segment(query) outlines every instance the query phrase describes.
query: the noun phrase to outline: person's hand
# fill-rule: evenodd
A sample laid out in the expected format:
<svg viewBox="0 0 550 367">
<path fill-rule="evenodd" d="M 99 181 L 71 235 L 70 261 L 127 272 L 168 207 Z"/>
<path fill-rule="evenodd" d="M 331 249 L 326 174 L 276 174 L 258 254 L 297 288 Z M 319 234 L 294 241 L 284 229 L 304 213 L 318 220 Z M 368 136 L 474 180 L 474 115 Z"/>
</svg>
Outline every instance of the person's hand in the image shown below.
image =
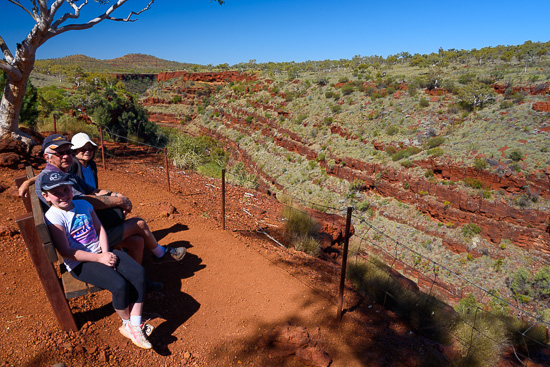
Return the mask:
<svg viewBox="0 0 550 367">
<path fill-rule="evenodd" d="M 117 257 L 114 253 L 110 252 L 106 252 L 104 253 L 100 253 L 99 256 L 99 262 L 107 266 L 111 267 L 115 269 L 117 261 Z"/>
<path fill-rule="evenodd" d="M 117 197 L 121 198 L 122 202 L 120 206 L 122 208 L 125 215 L 131 212 L 133 206 L 129 198 L 128 198 L 123 195 L 119 194 L 119 196 Z"/>
<path fill-rule="evenodd" d="M 24 184 L 22 184 L 18 189 L 18 193 L 20 197 L 24 198 L 28 196 L 28 187 L 24 187 Z"/>
<path fill-rule="evenodd" d="M 31 180 L 25 180 L 18 189 L 18 193 L 20 197 L 24 198 L 28 196 L 28 189 L 30 185 Z"/>
</svg>

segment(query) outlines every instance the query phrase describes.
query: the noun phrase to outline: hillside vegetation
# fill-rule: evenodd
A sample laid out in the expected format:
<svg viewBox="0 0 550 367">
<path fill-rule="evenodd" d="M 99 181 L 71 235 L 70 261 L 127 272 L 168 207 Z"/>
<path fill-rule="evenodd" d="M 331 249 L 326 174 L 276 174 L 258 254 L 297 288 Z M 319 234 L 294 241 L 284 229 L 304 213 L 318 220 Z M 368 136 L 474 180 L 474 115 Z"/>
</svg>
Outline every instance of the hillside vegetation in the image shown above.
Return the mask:
<svg viewBox="0 0 550 367">
<path fill-rule="evenodd" d="M 47 81 L 37 89 L 41 105 L 37 128 L 51 131 L 52 111 L 64 111 L 59 120 L 66 131 L 85 130 L 84 120 L 106 127 L 114 139 L 129 138 L 155 144 L 167 143 L 172 161 L 177 166 L 219 176 L 220 168 L 228 168 L 231 182 L 276 194 L 287 206 L 288 221 L 293 207 L 302 212 L 322 212 L 344 216 L 348 206 L 354 208 L 352 250 L 376 264 L 384 263 L 413 281 L 421 290 L 439 297 L 469 318 L 472 304 L 495 315 L 517 315 L 526 310 L 545 328 L 550 320 L 550 75 L 550 43 L 526 43 L 522 45 L 489 47 L 479 50 L 443 50 L 427 55 L 356 56 L 351 60 L 335 60 L 258 64 L 253 61 L 236 65 L 182 66 L 178 72 L 155 60 L 148 69 L 143 55 L 124 57 L 117 71 L 84 59 L 84 67 L 74 60 L 45 60 L 32 79 Z M 287 244 L 314 254 L 342 254 L 340 245 L 325 242 L 311 229 L 286 238 Z M 154 127 L 145 119 L 142 107 L 148 111 L 150 121 L 182 130 L 198 139 Z M 44 86 L 54 75 L 58 87 Z M 125 76 L 106 74 L 107 70 L 118 73 L 135 71 Z M 87 112 L 79 117 L 75 109 Z"/>
<path fill-rule="evenodd" d="M 299 198 L 307 206 L 344 209 L 353 206 L 357 215 L 385 234 L 412 248 L 419 254 L 503 296 L 511 302 L 528 304 L 548 318 L 547 297 L 533 290 L 543 286 L 532 279 L 549 266 L 549 189 L 550 161 L 549 80 L 549 44 L 528 44 L 468 51 L 442 51 L 429 55 L 409 55 L 405 53 L 394 57 L 359 57 L 349 60 L 280 64 L 242 64 L 235 66 L 248 70 L 249 79 L 235 82 L 199 82 L 189 80 L 185 73 L 159 82 L 148 90 L 142 101 L 155 119 L 180 123 L 187 131 L 209 135 L 240 152 L 250 172 L 256 175 L 255 184 Z M 415 255 L 403 253 L 398 256 L 403 262 L 414 265 L 418 272 L 432 274 L 437 266 Z M 511 284 L 524 270 L 529 274 L 528 289 L 514 290 Z M 382 242 L 379 236 L 371 231 L 356 246 Z M 441 272 L 440 276 L 452 288 L 456 279 Z M 370 228 L 354 222 L 358 233 L 365 233 Z"/>
</svg>

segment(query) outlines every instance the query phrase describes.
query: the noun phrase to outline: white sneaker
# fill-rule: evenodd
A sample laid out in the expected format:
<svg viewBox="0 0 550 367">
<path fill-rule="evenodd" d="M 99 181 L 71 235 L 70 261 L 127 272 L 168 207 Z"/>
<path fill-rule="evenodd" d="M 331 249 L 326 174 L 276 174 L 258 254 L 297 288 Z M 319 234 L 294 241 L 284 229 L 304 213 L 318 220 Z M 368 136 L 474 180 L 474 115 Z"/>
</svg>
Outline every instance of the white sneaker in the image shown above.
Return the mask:
<svg viewBox="0 0 550 367">
<path fill-rule="evenodd" d="M 137 346 L 144 349 L 151 349 L 152 347 L 151 343 L 147 339 L 142 326 L 133 326 L 129 323 L 120 327 L 119 330 L 122 335 L 128 338 Z M 149 331 L 152 332 L 152 329 Z"/>
</svg>

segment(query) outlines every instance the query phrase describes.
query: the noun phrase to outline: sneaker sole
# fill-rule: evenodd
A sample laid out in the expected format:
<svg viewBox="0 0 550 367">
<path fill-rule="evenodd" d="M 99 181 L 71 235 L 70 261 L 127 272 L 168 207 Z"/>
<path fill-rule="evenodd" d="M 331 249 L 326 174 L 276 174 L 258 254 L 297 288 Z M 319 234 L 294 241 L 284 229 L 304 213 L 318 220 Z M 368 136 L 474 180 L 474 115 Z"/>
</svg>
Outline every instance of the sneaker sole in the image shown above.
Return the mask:
<svg viewBox="0 0 550 367">
<path fill-rule="evenodd" d="M 187 252 L 186 248 L 183 247 L 183 254 L 180 259 L 176 259 L 169 255 L 165 255 L 161 258 L 160 259 L 156 257 L 153 254 L 152 263 L 155 264 L 162 264 L 172 262 L 178 262 L 182 260 L 185 256 Z M 166 259 L 163 258 L 166 257 Z"/>
<path fill-rule="evenodd" d="M 149 324 L 145 324 L 145 327 L 143 328 L 144 334 L 148 337 L 150 336 L 155 328 L 155 327 Z M 119 332 L 125 337 L 126 337 L 131 340 L 132 339 L 130 334 L 129 334 L 124 326 L 120 326 L 119 328 Z"/>
</svg>

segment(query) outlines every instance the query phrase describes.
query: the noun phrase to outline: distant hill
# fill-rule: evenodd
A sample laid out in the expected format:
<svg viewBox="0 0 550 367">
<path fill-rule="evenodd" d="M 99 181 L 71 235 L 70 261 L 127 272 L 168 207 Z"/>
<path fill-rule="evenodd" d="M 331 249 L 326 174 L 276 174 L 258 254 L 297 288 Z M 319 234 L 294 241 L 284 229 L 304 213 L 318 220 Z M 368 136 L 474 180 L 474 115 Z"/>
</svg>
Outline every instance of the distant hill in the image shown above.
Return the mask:
<svg viewBox="0 0 550 367">
<path fill-rule="evenodd" d="M 56 69 L 63 68 L 70 68 L 79 66 L 85 72 L 142 73 L 154 73 L 168 71 L 187 69 L 195 64 L 183 63 L 161 59 L 150 55 L 140 54 L 129 54 L 118 58 L 107 60 L 103 60 L 97 59 L 83 55 L 73 55 L 61 58 L 36 60 L 35 67 L 35 71 L 41 73 L 49 73 Z"/>
</svg>

